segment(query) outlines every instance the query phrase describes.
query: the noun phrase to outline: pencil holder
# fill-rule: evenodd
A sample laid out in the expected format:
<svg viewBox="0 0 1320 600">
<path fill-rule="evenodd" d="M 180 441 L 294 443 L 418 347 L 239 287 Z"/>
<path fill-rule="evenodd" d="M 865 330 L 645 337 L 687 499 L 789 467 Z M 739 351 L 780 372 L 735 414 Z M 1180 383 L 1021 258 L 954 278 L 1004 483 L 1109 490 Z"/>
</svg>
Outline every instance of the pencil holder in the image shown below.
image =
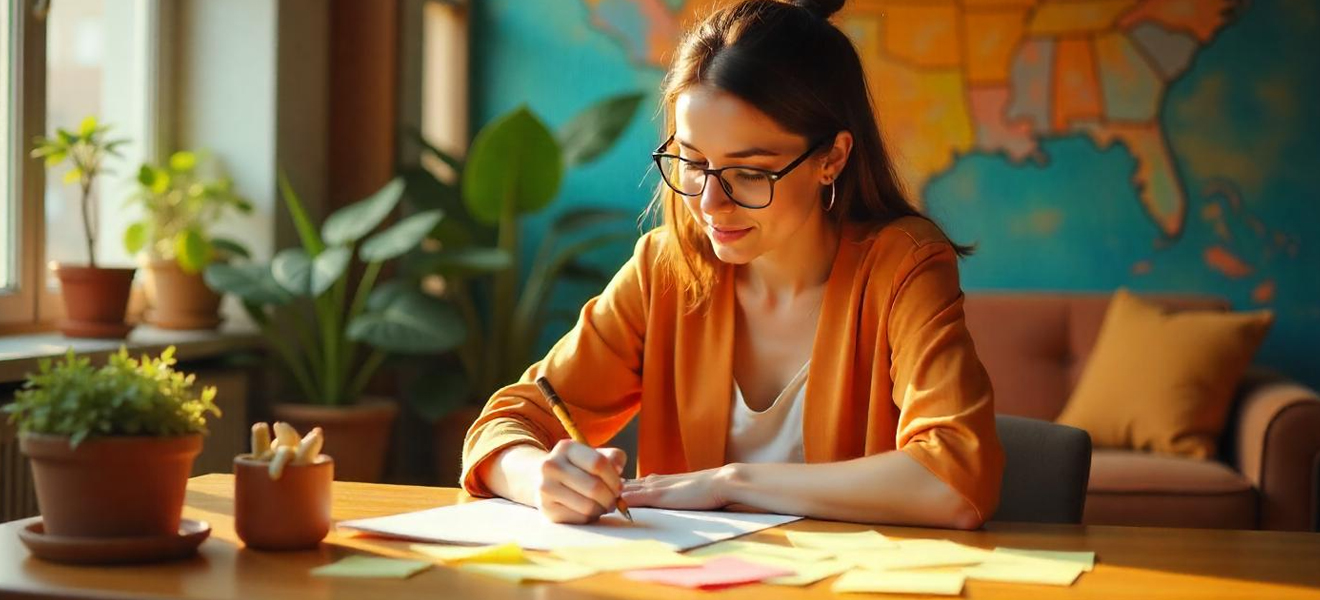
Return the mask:
<svg viewBox="0 0 1320 600">
<path fill-rule="evenodd" d="M 278 479 L 271 479 L 269 461 L 254 460 L 250 455 L 236 456 L 234 460 L 235 489 L 234 528 L 239 538 L 250 548 L 265 550 L 302 550 L 316 548 L 329 531 L 331 524 L 331 486 L 334 476 L 334 462 L 330 456 L 322 454 L 308 464 L 286 464 Z"/>
</svg>

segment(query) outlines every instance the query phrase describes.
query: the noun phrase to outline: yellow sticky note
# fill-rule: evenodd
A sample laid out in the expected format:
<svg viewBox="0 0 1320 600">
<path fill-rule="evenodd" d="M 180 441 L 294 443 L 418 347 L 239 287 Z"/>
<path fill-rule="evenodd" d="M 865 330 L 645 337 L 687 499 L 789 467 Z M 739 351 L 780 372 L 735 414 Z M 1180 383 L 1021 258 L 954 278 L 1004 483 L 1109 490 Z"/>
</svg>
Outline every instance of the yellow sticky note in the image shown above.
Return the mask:
<svg viewBox="0 0 1320 600">
<path fill-rule="evenodd" d="M 506 544 L 486 546 L 458 546 L 427 544 L 412 544 L 409 549 L 420 554 L 449 563 L 460 562 L 507 563 L 519 563 L 523 561 L 523 551 L 515 542 Z"/>
<path fill-rule="evenodd" d="M 796 574 L 763 580 L 762 583 L 774 585 L 789 586 L 803 586 L 810 585 L 826 578 L 845 572 L 852 568 L 850 564 L 837 560 L 827 560 L 818 562 L 800 563 L 793 566 L 782 565 L 796 570 Z"/>
<path fill-rule="evenodd" d="M 785 533 L 794 547 L 823 550 L 837 553 L 842 551 L 883 549 L 895 547 L 895 543 L 873 529 L 867 531 L 840 533 L 810 532 L 789 531 Z"/>
<path fill-rule="evenodd" d="M 976 565 L 989 559 L 992 554 L 988 551 L 959 544 L 945 540 L 905 540 L 898 543 L 895 548 L 884 550 L 871 550 L 840 553 L 839 559 L 864 569 L 880 571 Z"/>
<path fill-rule="evenodd" d="M 502 564 L 498 563 L 466 563 L 459 566 L 461 570 L 494 577 L 517 583 L 529 581 L 563 582 L 590 576 L 598 572 L 594 569 L 569 562 L 529 556 L 526 561 L 519 563 Z"/>
<path fill-rule="evenodd" d="M 740 557 L 747 558 L 761 556 L 784 559 L 791 561 L 815 562 L 831 558 L 835 555 L 830 551 L 773 544 L 732 540 L 718 543 L 688 552 L 689 556 L 707 557 L 733 554 Z"/>
<path fill-rule="evenodd" d="M 644 540 L 597 546 L 559 548 L 552 551 L 553 555 L 561 559 L 603 571 L 613 571 L 671 567 L 698 566 L 705 562 L 699 558 L 680 554 L 670 545 L 651 540 Z"/>
<path fill-rule="evenodd" d="M 850 571 L 838 578 L 830 588 L 835 593 L 856 592 L 949 595 L 960 595 L 966 579 L 961 573 L 894 572 Z"/>
<path fill-rule="evenodd" d="M 430 567 L 432 563 L 424 561 L 355 555 L 347 557 L 336 562 L 312 569 L 311 574 L 318 577 L 381 578 L 406 578 Z"/>
<path fill-rule="evenodd" d="M 731 555 L 750 562 L 793 570 L 797 574 L 765 579 L 761 583 L 786 586 L 805 586 L 849 570 L 853 565 L 842 561 L 830 559 L 824 560 L 800 560 L 757 551 L 764 550 L 759 546 L 769 546 L 801 551 L 820 552 L 766 544 L 754 543 L 750 550 L 741 545 L 723 542 L 689 552 L 688 555 L 706 558 Z"/>
<path fill-rule="evenodd" d="M 1094 552 L 1088 551 L 1063 551 L 1035 550 L 1015 548 L 998 547 L 993 551 L 996 553 L 1067 562 L 1082 566 L 1085 573 L 1093 570 L 1096 556 Z"/>
<path fill-rule="evenodd" d="M 1064 563 L 1059 561 L 1043 561 L 1035 559 L 1028 559 L 1019 561 L 996 561 L 962 569 L 962 573 L 970 579 L 999 582 L 1063 586 L 1071 586 L 1084 570 L 1081 565 Z"/>
</svg>

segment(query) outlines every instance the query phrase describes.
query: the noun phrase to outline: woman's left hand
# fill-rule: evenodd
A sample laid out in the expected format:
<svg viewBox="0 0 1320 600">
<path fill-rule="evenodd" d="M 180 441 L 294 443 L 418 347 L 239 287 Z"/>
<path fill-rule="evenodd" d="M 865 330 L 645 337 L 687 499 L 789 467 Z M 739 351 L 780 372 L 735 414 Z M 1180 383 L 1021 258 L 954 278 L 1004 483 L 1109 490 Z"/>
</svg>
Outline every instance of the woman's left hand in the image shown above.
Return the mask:
<svg viewBox="0 0 1320 600">
<path fill-rule="evenodd" d="M 732 474 L 729 466 L 688 473 L 668 475 L 652 474 L 640 479 L 628 480 L 624 482 L 622 497 L 630 506 L 693 510 L 712 510 L 722 508 L 730 503 L 727 497 L 726 486 Z"/>
</svg>

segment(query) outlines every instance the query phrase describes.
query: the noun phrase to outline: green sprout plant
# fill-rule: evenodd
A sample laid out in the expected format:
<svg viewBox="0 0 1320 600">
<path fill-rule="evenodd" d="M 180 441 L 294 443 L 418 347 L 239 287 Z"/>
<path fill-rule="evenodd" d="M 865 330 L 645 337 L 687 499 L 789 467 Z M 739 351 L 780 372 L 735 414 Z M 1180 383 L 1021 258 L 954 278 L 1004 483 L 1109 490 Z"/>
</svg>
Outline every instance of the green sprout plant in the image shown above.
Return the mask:
<svg viewBox="0 0 1320 600">
<path fill-rule="evenodd" d="M 116 150 L 128 141 L 123 139 L 108 139 L 106 135 L 111 126 L 98 124 L 95 117 L 89 116 L 82 121 L 76 133 L 60 128 L 56 128 L 56 135 L 50 138 L 40 137 L 35 138 L 31 157 L 44 159 L 45 165 L 48 169 L 70 160 L 72 167 L 64 176 L 64 183 L 77 183 L 81 192 L 80 205 L 90 267 L 96 267 L 95 234 L 91 214 L 91 194 L 93 185 L 103 170 L 103 161 L 107 155 L 121 156 Z"/>
<path fill-rule="evenodd" d="M 145 251 L 150 258 L 176 261 L 180 268 L 187 273 L 198 273 L 214 260 L 249 256 L 246 248 L 234 240 L 211 236 L 209 229 L 230 210 L 244 215 L 252 212 L 252 204 L 234 192 L 229 177 L 207 178 L 199 173 L 199 156 L 193 152 L 182 151 L 172 154 L 164 166 L 142 164 L 137 175 L 138 190 L 128 199 L 128 204 L 141 206 L 143 218 L 131 224 L 124 233 L 124 247 L 132 255 Z"/>
</svg>

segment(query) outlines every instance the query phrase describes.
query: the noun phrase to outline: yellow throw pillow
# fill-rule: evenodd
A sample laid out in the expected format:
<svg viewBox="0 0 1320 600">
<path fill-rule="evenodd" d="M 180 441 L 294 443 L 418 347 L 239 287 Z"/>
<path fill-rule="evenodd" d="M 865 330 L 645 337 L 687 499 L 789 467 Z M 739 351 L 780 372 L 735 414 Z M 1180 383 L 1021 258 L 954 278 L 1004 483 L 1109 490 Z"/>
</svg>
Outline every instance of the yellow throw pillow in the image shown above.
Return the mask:
<svg viewBox="0 0 1320 600">
<path fill-rule="evenodd" d="M 1266 310 L 1242 313 L 1203 310 L 1170 312 L 1119 288 L 1108 308 L 1096 343 L 1076 387 L 1057 422 L 1089 431 L 1095 447 L 1116 447 L 1202 458 L 1214 457 L 1218 438 L 1223 429 L 1235 388 L 1273 321 L 1273 312 Z"/>
</svg>

